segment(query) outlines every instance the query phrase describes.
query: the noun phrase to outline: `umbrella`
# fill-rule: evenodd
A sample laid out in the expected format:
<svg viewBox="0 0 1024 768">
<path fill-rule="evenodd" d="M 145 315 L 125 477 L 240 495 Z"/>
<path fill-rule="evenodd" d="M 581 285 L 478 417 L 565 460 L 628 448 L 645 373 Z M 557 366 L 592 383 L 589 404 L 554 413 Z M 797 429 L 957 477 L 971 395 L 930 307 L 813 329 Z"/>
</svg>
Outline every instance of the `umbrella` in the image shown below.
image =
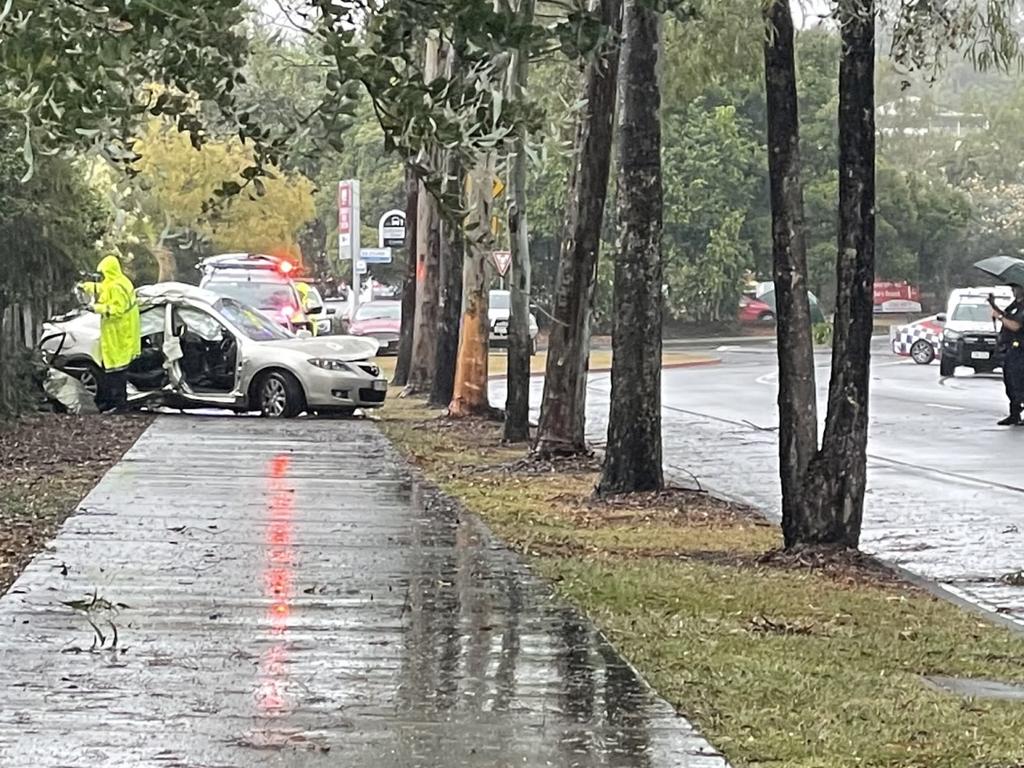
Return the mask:
<svg viewBox="0 0 1024 768">
<path fill-rule="evenodd" d="M 808 296 L 810 301 L 811 321 L 814 324 L 825 322 L 825 318 L 823 313 L 818 304 L 817 298 L 809 292 Z M 758 299 L 771 307 L 773 313 L 777 314 L 775 293 L 774 289 L 768 289 Z"/>
<path fill-rule="evenodd" d="M 998 279 L 1001 284 L 1015 284 L 1024 286 L 1024 260 L 1008 256 L 995 256 L 977 262 L 974 266 L 978 269 Z"/>
</svg>

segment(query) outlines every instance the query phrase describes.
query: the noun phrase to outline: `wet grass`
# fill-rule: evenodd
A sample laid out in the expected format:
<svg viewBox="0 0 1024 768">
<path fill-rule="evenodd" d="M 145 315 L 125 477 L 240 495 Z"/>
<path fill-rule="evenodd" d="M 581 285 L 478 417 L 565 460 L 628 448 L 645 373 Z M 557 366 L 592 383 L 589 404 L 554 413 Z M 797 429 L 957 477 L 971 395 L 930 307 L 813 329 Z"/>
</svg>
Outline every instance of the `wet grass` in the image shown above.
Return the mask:
<svg viewBox="0 0 1024 768">
<path fill-rule="evenodd" d="M 832 563 L 809 558 L 763 557 L 781 543 L 778 530 L 748 511 L 692 492 L 600 503 L 590 498 L 597 472 L 592 463 L 545 468 L 523 462 L 524 450 L 500 445 L 500 424 L 441 420 L 414 398 L 388 402 L 380 426 L 432 481 L 479 515 L 563 594 L 586 611 L 661 694 L 691 719 L 736 766 L 784 766 L 788 768 L 843 768 L 857 766 L 933 768 L 1011 768 L 1024 764 L 1024 703 L 962 699 L 924 686 L 920 675 L 975 676 L 1024 683 L 1024 636 L 1002 629 L 903 583 L 869 559 L 847 558 Z"/>
</svg>

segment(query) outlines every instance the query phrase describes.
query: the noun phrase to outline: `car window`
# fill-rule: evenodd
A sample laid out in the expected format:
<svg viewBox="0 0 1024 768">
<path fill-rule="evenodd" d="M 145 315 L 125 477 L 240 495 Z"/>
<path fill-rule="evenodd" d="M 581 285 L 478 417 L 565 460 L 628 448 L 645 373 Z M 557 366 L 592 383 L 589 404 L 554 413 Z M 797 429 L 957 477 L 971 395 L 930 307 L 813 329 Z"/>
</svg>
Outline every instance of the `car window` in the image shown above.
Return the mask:
<svg viewBox="0 0 1024 768">
<path fill-rule="evenodd" d="M 490 301 L 490 307 L 493 309 L 505 310 L 510 308 L 510 294 L 505 292 L 491 292 L 489 297 Z"/>
<path fill-rule="evenodd" d="M 162 333 L 164 332 L 165 310 L 163 305 L 151 307 L 145 310 L 140 313 L 140 333 L 141 337 L 145 337 Z"/>
<path fill-rule="evenodd" d="M 992 320 L 992 310 L 988 305 L 977 303 L 961 303 L 956 306 L 953 312 L 950 319 L 954 321 L 977 322 L 988 322 Z"/>
<path fill-rule="evenodd" d="M 176 327 L 178 322 L 184 323 L 187 329 L 206 341 L 214 342 L 222 340 L 225 336 L 226 329 L 216 317 L 204 311 L 191 307 L 180 307 L 175 310 Z"/>
<path fill-rule="evenodd" d="M 209 290 L 223 297 L 232 298 L 244 304 L 266 311 L 279 311 L 289 308 L 293 311 L 298 305 L 295 289 L 288 283 L 269 281 L 254 281 L 241 279 L 218 279 L 210 281 L 205 287 Z"/>
<path fill-rule="evenodd" d="M 356 320 L 390 319 L 395 320 L 400 320 L 401 316 L 401 305 L 398 303 L 371 303 L 362 305 L 356 312 Z"/>
<path fill-rule="evenodd" d="M 269 341 L 293 338 L 293 335 L 259 311 L 231 298 L 222 298 L 213 307 L 243 334 L 254 341 Z"/>
</svg>

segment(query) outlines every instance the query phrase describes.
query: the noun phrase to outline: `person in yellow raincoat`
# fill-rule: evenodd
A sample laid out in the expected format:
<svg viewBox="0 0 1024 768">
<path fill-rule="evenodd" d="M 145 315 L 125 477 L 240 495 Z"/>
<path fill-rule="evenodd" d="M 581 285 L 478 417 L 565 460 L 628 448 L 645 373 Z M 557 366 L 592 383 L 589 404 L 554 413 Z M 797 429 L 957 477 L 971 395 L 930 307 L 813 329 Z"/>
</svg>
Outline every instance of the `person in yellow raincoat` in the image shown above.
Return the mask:
<svg viewBox="0 0 1024 768">
<path fill-rule="evenodd" d="M 310 306 L 310 286 L 304 282 L 300 281 L 295 283 L 295 287 L 299 296 L 301 306 L 293 319 L 293 323 L 297 325 L 307 324 L 307 328 L 312 335 L 316 336 L 318 332 L 316 321 L 308 314 Z"/>
<path fill-rule="evenodd" d="M 97 397 L 97 404 L 101 411 L 113 411 L 124 412 L 127 408 L 127 377 L 128 367 L 141 353 L 140 315 L 133 284 L 123 272 L 118 258 L 114 255 L 107 255 L 99 262 L 98 271 L 102 280 L 83 284 L 82 288 L 93 301 L 89 308 L 100 316 L 100 352 L 105 373 Z"/>
</svg>

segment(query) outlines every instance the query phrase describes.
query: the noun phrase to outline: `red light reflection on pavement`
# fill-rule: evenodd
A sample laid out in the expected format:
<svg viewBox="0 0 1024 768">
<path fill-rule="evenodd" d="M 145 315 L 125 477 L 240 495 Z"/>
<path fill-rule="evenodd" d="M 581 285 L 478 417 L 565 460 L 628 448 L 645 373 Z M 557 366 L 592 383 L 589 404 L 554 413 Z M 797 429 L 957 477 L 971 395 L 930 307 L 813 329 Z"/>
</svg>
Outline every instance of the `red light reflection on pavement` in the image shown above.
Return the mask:
<svg viewBox="0 0 1024 768">
<path fill-rule="evenodd" d="M 265 559 L 263 572 L 264 594 L 270 601 L 265 615 L 267 630 L 277 641 L 261 658 L 258 670 L 257 704 L 264 714 L 278 715 L 290 708 L 285 671 L 287 656 L 286 635 L 291 615 L 291 600 L 294 594 L 293 585 L 294 552 L 292 546 L 294 502 L 293 490 L 286 481 L 291 462 L 290 457 L 282 454 L 273 458 L 268 464 L 268 488 L 270 495 L 265 543 Z"/>
</svg>

